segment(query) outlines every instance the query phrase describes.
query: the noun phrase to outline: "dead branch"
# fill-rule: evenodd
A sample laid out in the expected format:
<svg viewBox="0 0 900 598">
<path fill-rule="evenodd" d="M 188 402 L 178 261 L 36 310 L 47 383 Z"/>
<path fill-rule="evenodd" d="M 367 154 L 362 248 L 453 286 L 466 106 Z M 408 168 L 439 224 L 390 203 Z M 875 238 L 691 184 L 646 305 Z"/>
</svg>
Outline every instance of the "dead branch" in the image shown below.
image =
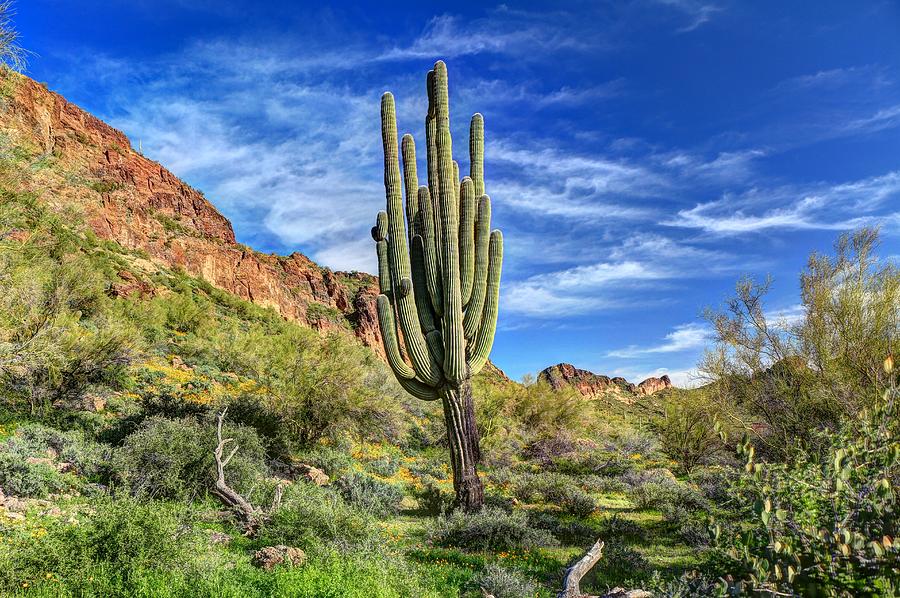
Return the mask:
<svg viewBox="0 0 900 598">
<path fill-rule="evenodd" d="M 228 456 L 223 459 L 225 445 L 233 441 L 232 437 L 223 439 L 222 434 L 223 421 L 227 412 L 227 407 L 217 417 L 217 445 L 214 453 L 217 469 L 217 479 L 213 492 L 223 503 L 227 507 L 234 510 L 238 515 L 248 530 L 254 530 L 258 523 L 259 512 L 244 498 L 237 492 L 227 485 L 225 478 L 225 468 L 238 450 L 238 446 L 234 446 Z"/>
<path fill-rule="evenodd" d="M 580 581 L 595 565 L 601 558 L 604 545 L 603 541 L 598 539 L 596 543 L 590 548 L 580 560 L 567 569 L 564 579 L 562 591 L 558 593 L 557 598 L 581 598 Z"/>
</svg>

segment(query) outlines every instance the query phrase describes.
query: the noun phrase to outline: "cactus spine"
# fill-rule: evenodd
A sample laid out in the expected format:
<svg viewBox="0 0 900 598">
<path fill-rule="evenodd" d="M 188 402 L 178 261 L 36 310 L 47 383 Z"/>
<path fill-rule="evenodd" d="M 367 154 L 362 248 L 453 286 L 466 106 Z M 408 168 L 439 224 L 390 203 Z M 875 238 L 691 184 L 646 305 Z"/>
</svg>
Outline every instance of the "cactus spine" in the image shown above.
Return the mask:
<svg viewBox="0 0 900 598">
<path fill-rule="evenodd" d="M 449 116 L 447 66 L 439 60 L 427 76 L 428 111 L 426 116 L 427 186 L 419 187 L 413 136 L 404 134 L 399 153 L 394 98 L 388 91 L 382 96 L 381 111 L 387 210 L 379 213 L 372 232 L 377 248 L 381 294 L 377 303 L 379 322 L 388 361 L 401 386 L 416 398 L 443 401 L 458 506 L 470 511 L 481 508 L 484 492 L 475 467 L 480 457 L 470 381 L 485 365 L 493 343 L 498 312 L 499 286 L 502 258 L 502 233 L 490 230 L 491 200 L 484 192 L 484 123 L 480 113 L 472 117 L 469 142 L 470 175 L 460 180 L 458 163 L 453 160 Z M 402 153 L 403 176 L 399 173 Z"/>
</svg>

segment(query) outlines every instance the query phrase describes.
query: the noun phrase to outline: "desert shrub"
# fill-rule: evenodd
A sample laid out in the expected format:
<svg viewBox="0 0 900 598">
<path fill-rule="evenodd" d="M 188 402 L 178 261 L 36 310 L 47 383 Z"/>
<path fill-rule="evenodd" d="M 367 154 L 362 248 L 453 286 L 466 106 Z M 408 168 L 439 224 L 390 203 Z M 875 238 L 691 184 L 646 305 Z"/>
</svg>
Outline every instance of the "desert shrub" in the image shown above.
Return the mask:
<svg viewBox="0 0 900 598">
<path fill-rule="evenodd" d="M 691 481 L 698 489 L 701 494 L 709 500 L 715 503 L 722 503 L 728 499 L 730 495 L 729 491 L 733 483 L 737 481 L 738 476 L 737 469 L 730 467 L 716 467 L 712 468 L 706 468 L 693 472 L 691 476 Z"/>
<path fill-rule="evenodd" d="M 260 409 L 268 411 L 277 420 L 278 439 L 289 450 L 309 449 L 319 440 L 337 437 L 338 433 L 349 431 L 365 438 L 379 439 L 397 439 L 402 426 L 399 417 L 400 391 L 382 363 L 369 351 L 336 332 L 323 338 L 313 332 L 295 327 L 285 327 L 274 332 L 261 325 L 248 331 L 234 330 L 215 341 L 222 349 L 217 366 L 258 380 L 261 388 L 253 395 Z"/>
<path fill-rule="evenodd" d="M 459 511 L 437 518 L 427 533 L 428 542 L 440 546 L 462 548 L 468 550 L 507 550 L 519 548 L 534 548 L 542 546 L 553 546 L 557 544 L 556 540 L 549 532 L 531 527 L 525 514 L 519 511 L 511 513 L 485 506 L 479 513 L 469 514 Z"/>
<path fill-rule="evenodd" d="M 381 480 L 366 473 L 351 471 L 335 481 L 334 485 L 341 493 L 348 502 L 376 515 L 383 517 L 396 514 L 399 510 L 403 495 L 402 490 L 395 485 Z"/>
<path fill-rule="evenodd" d="M 483 590 L 497 598 L 526 598 L 535 596 L 537 592 L 537 585 L 530 579 L 518 571 L 508 569 L 492 563 L 488 565 L 471 580 L 470 584 L 473 589 Z"/>
<path fill-rule="evenodd" d="M 452 506 L 455 496 L 450 487 L 443 487 L 437 480 L 430 476 L 423 476 L 416 485 L 412 486 L 412 493 L 418 504 L 421 511 L 427 514 L 434 515 L 439 515 L 448 511 Z"/>
<path fill-rule="evenodd" d="M 593 576 L 592 573 L 601 574 L 607 579 L 619 581 L 641 577 L 647 573 L 650 567 L 648 562 L 641 553 L 618 540 L 612 540 L 604 546 L 603 557 L 592 572 L 584 578 L 589 582 Z"/>
<path fill-rule="evenodd" d="M 0 587 L 21 589 L 23 583 L 45 578 L 47 572 L 70 582 L 82 579 L 87 569 L 101 567 L 106 571 L 106 575 L 120 579 L 127 578 L 139 571 L 178 569 L 191 559 L 193 534 L 189 514 L 184 506 L 153 502 L 140 503 L 128 498 L 120 498 L 115 500 L 104 499 L 94 503 L 93 514 L 76 526 L 58 522 L 49 522 L 42 533 L 24 534 L 8 538 L 15 546 L 0 557 Z"/>
<path fill-rule="evenodd" d="M 742 507 L 737 514 L 737 525 L 720 527 L 719 544 L 732 559 L 731 568 L 745 583 L 749 590 L 765 593 L 797 593 L 803 595 L 895 595 L 899 590 L 896 573 L 900 558 L 898 504 L 895 490 L 900 479 L 900 451 L 896 442 L 900 434 L 899 391 L 892 385 L 874 407 L 860 418 L 847 421 L 838 432 L 820 431 L 812 446 L 825 447 L 824 456 L 817 451 L 800 450 L 792 464 L 757 463 L 753 448 L 746 439 L 739 448 L 747 460 L 747 471 L 732 487 L 734 505 Z M 894 369 L 889 359 L 884 368 L 889 374 Z"/>
<path fill-rule="evenodd" d="M 63 431 L 37 424 L 25 424 L 17 428 L 15 435 L 8 439 L 4 445 L 0 445 L 0 450 L 7 451 L 26 457 L 49 457 L 58 462 L 70 464 L 80 475 L 90 478 L 96 478 L 104 475 L 109 465 L 110 448 L 87 439 L 83 433 L 77 430 Z"/>
<path fill-rule="evenodd" d="M 13 453 L 3 452 L 0 456 L 0 486 L 4 493 L 17 496 L 42 498 L 52 493 L 59 493 L 82 487 L 81 483 L 75 475 L 61 473 L 51 464 L 39 462 L 29 462 Z"/>
<path fill-rule="evenodd" d="M 317 445 L 313 447 L 297 453 L 297 459 L 321 469 L 327 474 L 333 478 L 338 477 L 351 469 L 354 461 L 348 447 L 328 445 Z"/>
<path fill-rule="evenodd" d="M 622 539 L 635 540 L 644 540 L 647 534 L 645 529 L 638 523 L 632 520 L 623 518 L 616 514 L 605 518 L 601 526 L 600 537 L 612 539 L 616 541 L 621 541 Z"/>
<path fill-rule="evenodd" d="M 574 478 L 556 473 L 526 473 L 514 478 L 512 491 L 514 496 L 520 500 L 526 502 L 542 501 L 548 504 L 557 505 L 564 511 L 577 516 L 588 516 L 596 507 L 596 501 L 589 495 L 581 489 Z"/>
<path fill-rule="evenodd" d="M 311 484 L 297 483 L 286 488 L 280 507 L 261 525 L 260 537 L 270 544 L 285 544 L 295 546 L 309 547 L 324 542 L 346 546 L 356 544 L 365 543 L 378 537 L 377 523 L 370 513 L 347 503 L 340 494 L 330 488 L 321 488 Z"/>
<path fill-rule="evenodd" d="M 84 489 L 84 482 L 76 473 L 98 480 L 107 470 L 108 450 L 100 445 L 86 440 L 80 431 L 64 432 L 36 424 L 26 424 L 17 429 L 16 433 L 0 445 L 0 486 L 6 494 L 29 497 L 44 497 L 49 494 Z"/>
<path fill-rule="evenodd" d="M 205 494 L 215 480 L 215 466 L 213 453 L 216 443 L 214 421 L 203 422 L 190 418 L 176 420 L 156 416 L 146 419 L 135 432 L 127 437 L 114 459 L 116 473 L 119 481 L 132 495 L 144 498 L 157 498 L 186 499 Z M 240 426 L 231 426 L 226 423 L 222 433 L 225 438 L 234 438 L 229 448 L 239 447 L 225 472 L 229 485 L 249 499 L 255 484 L 265 474 L 264 449 L 253 429 Z"/>
<path fill-rule="evenodd" d="M 659 437 L 663 452 L 678 462 L 684 472 L 689 473 L 697 466 L 708 463 L 724 449 L 724 443 L 719 433 L 718 408 L 716 404 L 705 396 L 703 389 L 690 391 L 679 391 L 678 395 L 666 405 L 664 415 L 653 423 Z"/>
<path fill-rule="evenodd" d="M 709 522 L 706 511 L 700 510 L 678 503 L 670 503 L 661 508 L 665 520 L 675 533 L 685 544 L 695 547 L 704 547 L 710 545 L 711 537 L 709 530 Z"/>
<path fill-rule="evenodd" d="M 379 457 L 366 463 L 366 469 L 375 474 L 385 477 L 390 477 L 397 473 L 400 467 L 400 459 L 398 454 L 391 453 L 387 453 Z"/>
<path fill-rule="evenodd" d="M 625 454 L 618 451 L 592 450 L 594 451 L 585 452 L 553 459 L 552 464 L 555 471 L 570 475 L 596 475 L 610 477 L 620 476 L 635 469 L 634 461 L 628 458 L 629 453 Z"/>
<path fill-rule="evenodd" d="M 629 486 L 621 479 L 617 477 L 610 477 L 600 476 L 592 474 L 577 477 L 577 479 L 582 488 L 589 492 L 600 493 L 625 493 Z"/>
<path fill-rule="evenodd" d="M 597 530 L 593 527 L 578 521 L 565 520 L 553 513 L 538 511 L 528 512 L 528 521 L 534 528 L 549 531 L 560 543 L 565 545 L 580 544 L 589 544 L 596 540 Z"/>
<path fill-rule="evenodd" d="M 772 281 L 740 280 L 734 297 L 727 302 L 724 309 L 706 314 L 715 331 L 716 347 L 699 367 L 703 374 L 716 382 L 708 387 L 715 400 L 743 428 L 757 431 L 757 452 L 771 459 L 790 460 L 796 451 L 826 449 L 809 444 L 824 438 L 815 432 L 824 428 L 835 429 L 844 417 L 854 417 L 878 400 L 878 387 L 884 387 L 890 378 L 881 371 L 883 357 L 900 353 L 900 336 L 895 333 L 900 316 L 900 270 L 894 262 L 877 258 L 878 232 L 872 229 L 862 229 L 838 239 L 833 256 L 812 254 L 800 279 L 803 314 L 797 323 L 766 316 L 765 299 Z"/>
<path fill-rule="evenodd" d="M 712 577 L 696 571 L 683 573 L 679 578 L 664 578 L 659 571 L 653 571 L 649 578 L 641 586 L 658 598 L 703 598 L 711 596 L 736 595 L 736 590 L 723 580 Z"/>
</svg>

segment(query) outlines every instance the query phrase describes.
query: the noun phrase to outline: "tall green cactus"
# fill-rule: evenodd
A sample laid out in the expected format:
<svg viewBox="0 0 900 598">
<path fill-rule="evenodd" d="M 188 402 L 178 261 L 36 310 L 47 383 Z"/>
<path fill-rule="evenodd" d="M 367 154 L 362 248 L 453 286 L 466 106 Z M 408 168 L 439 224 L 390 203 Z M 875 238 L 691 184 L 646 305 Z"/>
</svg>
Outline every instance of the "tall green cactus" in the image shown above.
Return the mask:
<svg viewBox="0 0 900 598">
<path fill-rule="evenodd" d="M 379 213 L 372 233 L 376 242 L 379 265 L 380 288 L 377 309 L 386 357 L 401 386 L 414 396 L 424 400 L 441 400 L 443 405 L 458 505 L 469 511 L 478 510 L 483 502 L 483 487 L 475 469 L 480 457 L 470 379 L 484 367 L 493 343 L 497 319 L 503 239 L 499 230 L 490 231 L 491 199 L 484 192 L 483 147 L 484 123 L 480 113 L 473 116 L 470 129 L 470 175 L 459 181 L 459 167 L 452 157 L 446 65 L 439 60 L 427 75 L 428 111 L 426 118 L 427 186 L 419 187 L 413 136 L 405 134 L 401 142 L 403 175 L 401 179 L 394 97 L 388 92 L 382 96 L 381 111 L 387 210 Z"/>
</svg>

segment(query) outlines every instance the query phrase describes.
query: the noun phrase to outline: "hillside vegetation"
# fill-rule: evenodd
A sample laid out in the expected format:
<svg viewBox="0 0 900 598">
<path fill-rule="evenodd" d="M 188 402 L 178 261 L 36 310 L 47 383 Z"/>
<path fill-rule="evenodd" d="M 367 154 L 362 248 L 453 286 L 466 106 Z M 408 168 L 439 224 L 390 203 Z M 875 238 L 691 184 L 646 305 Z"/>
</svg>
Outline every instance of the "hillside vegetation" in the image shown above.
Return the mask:
<svg viewBox="0 0 900 598">
<path fill-rule="evenodd" d="M 765 321 L 764 285 L 743 281 L 733 301 L 709 316 L 719 341 L 701 366 L 711 383 L 694 391 L 668 389 L 630 404 L 616 394 L 585 397 L 573 387 L 552 388 L 546 381 L 515 383 L 489 368 L 474 380 L 486 507 L 474 515 L 450 510 L 453 493 L 440 406 L 408 397 L 373 350 L 362 345 L 352 326 L 306 327 L 303 321 L 238 297 L 144 250 L 99 237 L 91 225 L 92 203 L 107 201 L 111 190 L 44 148 L 0 137 L 0 592 L 9 596 L 493 596 L 497 598 L 556 595 L 566 566 L 602 537 L 605 555 L 581 586 L 598 595 L 615 586 L 646 588 L 659 596 L 724 595 L 895 595 L 898 575 L 896 488 L 900 482 L 896 371 L 900 277 L 895 267 L 875 259 L 876 233 L 867 230 L 840 240 L 834 256 L 813 256 L 802 280 L 805 315 L 798 324 Z M 216 481 L 217 415 L 223 418 L 227 486 L 254 507 L 253 523 L 226 507 Z M 48 179 L 78 188 L 78 201 L 41 185 Z M 185 232 L 169 222 L 170 246 Z M 146 206 L 146 214 L 165 224 L 164 214 Z M 319 317 L 339 320 L 323 303 Z"/>
</svg>

